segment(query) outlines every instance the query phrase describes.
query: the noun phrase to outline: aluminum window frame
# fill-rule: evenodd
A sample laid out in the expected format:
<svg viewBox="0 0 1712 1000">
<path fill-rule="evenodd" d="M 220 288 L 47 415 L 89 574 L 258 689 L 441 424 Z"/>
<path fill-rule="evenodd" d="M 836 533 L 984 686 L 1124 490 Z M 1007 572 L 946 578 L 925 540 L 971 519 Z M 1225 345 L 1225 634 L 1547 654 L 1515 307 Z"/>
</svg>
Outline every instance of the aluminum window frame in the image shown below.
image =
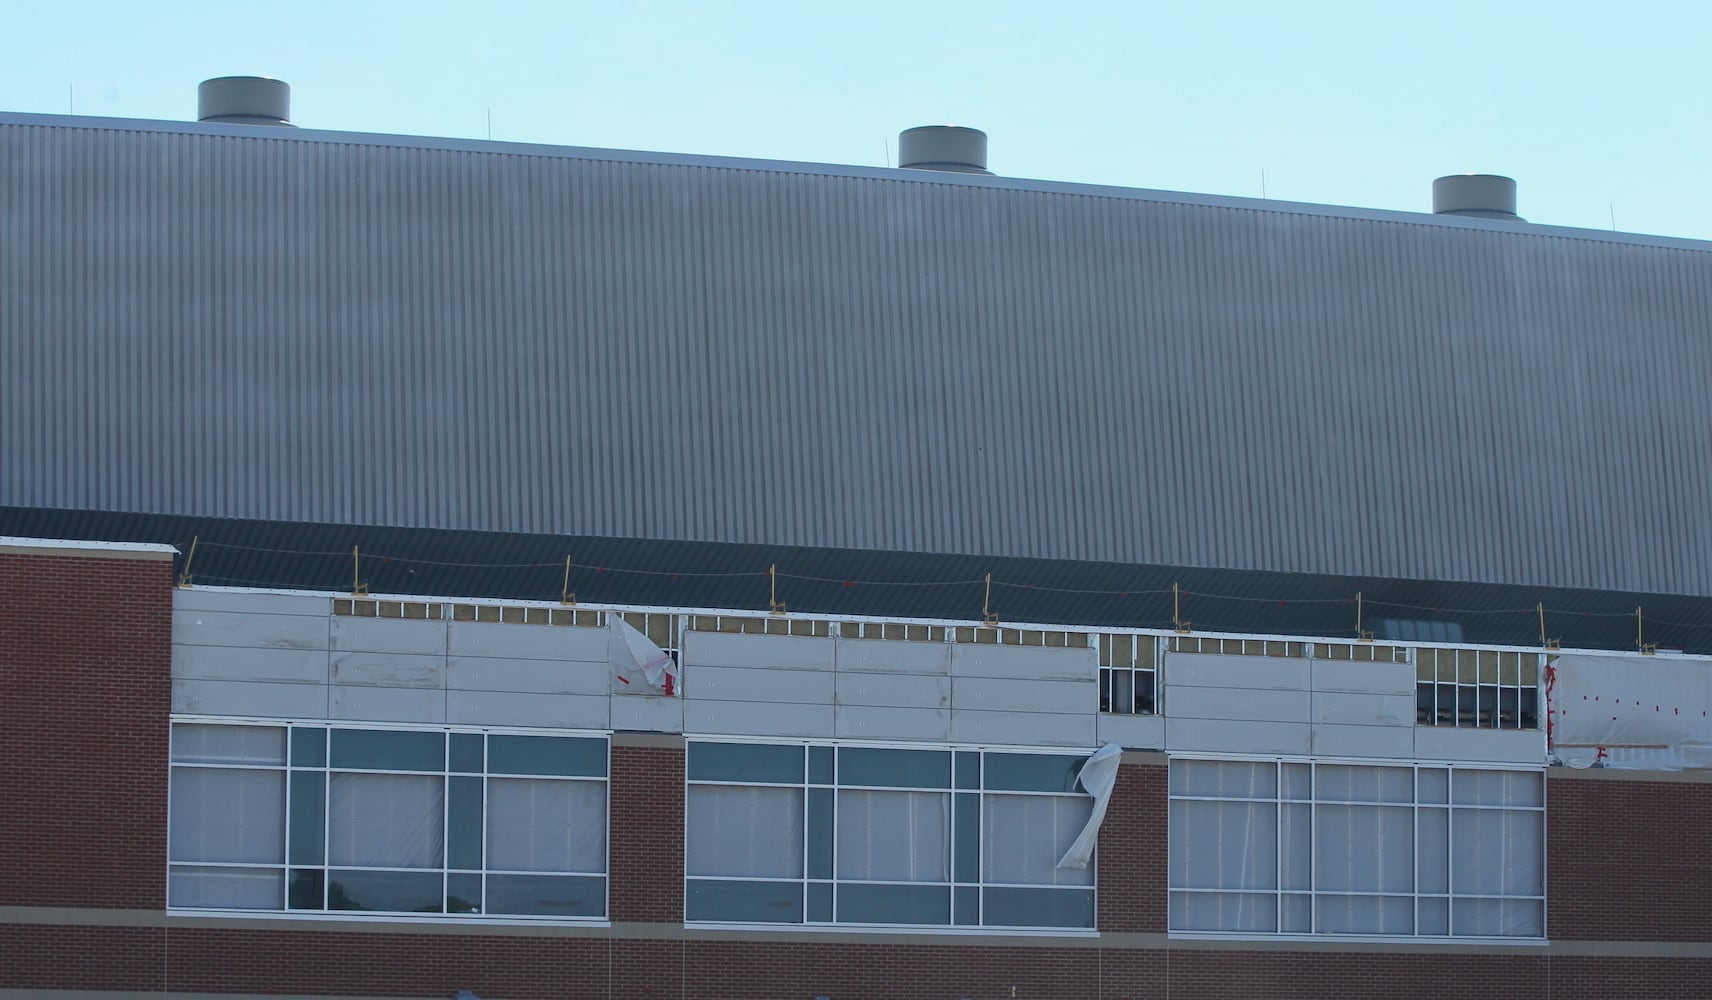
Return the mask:
<svg viewBox="0 0 1712 1000">
<path fill-rule="evenodd" d="M 173 861 L 169 850 L 165 865 L 167 912 L 184 915 L 260 918 L 439 923 L 609 925 L 611 902 L 612 786 L 612 741 L 610 732 L 519 727 L 443 725 L 337 720 L 242 718 L 173 713 L 168 728 L 180 726 L 226 726 L 283 730 L 285 751 L 284 764 L 210 763 L 173 760 L 169 749 L 168 772 L 168 837 L 172 830 L 171 791 L 175 774 L 183 768 L 219 768 L 281 772 L 284 783 L 282 864 Z M 604 814 L 602 864 L 599 872 L 552 872 L 489 869 L 489 783 L 493 778 L 601 783 Z M 440 864 L 436 867 L 356 866 L 331 863 L 331 787 L 334 774 L 427 776 L 440 778 Z M 488 878 L 494 874 L 601 879 L 601 913 L 597 916 L 488 912 Z M 492 736 L 542 736 L 600 740 L 604 747 L 604 776 L 532 774 L 491 770 L 487 739 Z M 334 871 L 439 873 L 441 911 L 333 909 L 328 905 Z M 280 908 L 219 907 L 173 904 L 171 892 L 172 871 L 187 868 L 215 868 L 278 872 L 282 891 Z M 433 733 L 441 736 L 441 760 L 438 770 L 353 767 L 333 764 L 331 746 L 333 730 Z M 450 856 L 452 778 L 477 778 L 481 783 L 481 869 L 453 867 Z M 300 773 L 321 774 L 320 864 L 292 863 L 292 775 Z M 456 876 L 479 876 L 482 893 L 479 910 L 454 913 L 445 908 L 451 881 Z M 454 734 L 478 735 L 483 738 L 482 771 L 453 770 L 451 758 Z M 321 907 L 292 906 L 292 872 L 297 871 L 321 873 Z M 319 731 L 322 735 L 321 764 L 293 764 L 293 731 Z"/>
</svg>

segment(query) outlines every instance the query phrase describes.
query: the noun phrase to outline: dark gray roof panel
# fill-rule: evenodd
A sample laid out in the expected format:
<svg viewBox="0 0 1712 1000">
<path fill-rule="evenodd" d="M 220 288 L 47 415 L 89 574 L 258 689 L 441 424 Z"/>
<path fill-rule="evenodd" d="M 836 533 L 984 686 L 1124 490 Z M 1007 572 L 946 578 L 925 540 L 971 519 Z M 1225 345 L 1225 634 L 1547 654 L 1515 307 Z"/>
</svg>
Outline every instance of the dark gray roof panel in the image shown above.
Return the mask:
<svg viewBox="0 0 1712 1000">
<path fill-rule="evenodd" d="M 0 505 L 256 519 L 1223 568 L 1712 595 L 1712 246 L 1383 213 L 1280 210 L 1223 199 L 1205 203 L 1030 183 L 661 158 L 658 162 L 265 134 L 223 125 L 131 130 L 20 121 L 0 123 Z"/>
</svg>

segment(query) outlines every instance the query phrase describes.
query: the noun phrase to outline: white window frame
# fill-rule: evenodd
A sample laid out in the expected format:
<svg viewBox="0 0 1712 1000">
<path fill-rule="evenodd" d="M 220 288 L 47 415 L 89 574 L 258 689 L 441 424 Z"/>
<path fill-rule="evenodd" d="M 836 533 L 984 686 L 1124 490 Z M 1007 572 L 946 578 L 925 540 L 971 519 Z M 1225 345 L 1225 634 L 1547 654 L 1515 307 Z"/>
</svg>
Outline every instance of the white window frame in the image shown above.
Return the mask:
<svg viewBox="0 0 1712 1000">
<path fill-rule="evenodd" d="M 1543 945 L 1548 943 L 1547 779 L 1545 767 L 1494 763 L 1188 753 L 1169 755 L 1169 765 L 1187 762 L 1270 764 L 1275 768 L 1272 797 L 1211 796 L 1178 794 L 1168 780 L 1168 844 L 1176 838 L 1169 831 L 1173 803 L 1180 801 L 1216 801 L 1272 803 L 1281 817 L 1284 806 L 1310 804 L 1309 890 L 1285 889 L 1282 885 L 1282 821 L 1273 822 L 1275 875 L 1272 889 L 1179 887 L 1172 884 L 1175 877 L 1169 857 L 1166 889 L 1168 934 L 1172 938 L 1325 941 L 1400 941 L 1518 945 Z M 1372 805 L 1409 810 L 1413 824 L 1411 838 L 1414 853 L 1411 892 L 1320 890 L 1317 868 L 1319 807 L 1325 805 L 1365 804 L 1320 798 L 1318 768 L 1325 765 L 1373 768 L 1405 768 L 1411 771 L 1411 802 L 1376 802 Z M 1538 865 L 1540 891 L 1534 895 L 1456 892 L 1455 814 L 1459 811 L 1537 812 L 1540 820 Z M 1312 931 L 1180 929 L 1170 925 L 1177 895 L 1234 893 L 1272 895 L 1278 910 L 1275 926 L 1283 927 L 1284 896 L 1308 897 Z M 1413 899 L 1413 934 L 1354 934 L 1319 930 L 1318 896 L 1347 897 L 1363 895 Z M 1457 935 L 1454 903 L 1473 899 L 1520 900 L 1537 903 L 1540 915 L 1539 935 Z M 1477 805 L 1456 803 L 1455 777 L 1458 772 L 1502 772 L 1534 775 L 1540 784 L 1539 805 Z M 1447 827 L 1447 883 L 1445 892 L 1421 892 L 1420 816 L 1424 810 L 1443 810 Z M 1283 764 L 1310 765 L 1311 793 L 1307 800 L 1284 797 Z M 1441 935 L 1420 933 L 1423 900 L 1444 900 L 1447 932 Z M 1442 770 L 1447 774 L 1444 803 L 1421 801 L 1421 771 Z"/>
<path fill-rule="evenodd" d="M 168 758 L 168 800 L 170 809 L 173 775 L 179 768 L 230 768 L 281 772 L 285 782 L 283 864 L 173 861 L 168 853 L 166 868 L 168 912 L 184 915 L 272 919 L 501 924 L 563 924 L 585 926 L 609 926 L 611 895 L 611 792 L 612 740 L 609 731 L 566 730 L 535 728 L 404 724 L 353 720 L 237 718 L 174 713 L 168 725 L 206 725 L 284 730 L 285 764 L 248 764 L 181 762 Z M 438 872 L 443 900 L 455 876 L 479 876 L 483 891 L 483 913 L 345 910 L 325 908 L 328 874 L 341 866 L 330 863 L 331 781 L 334 774 L 396 774 L 442 778 L 441 861 L 438 867 L 389 869 L 362 865 L 362 871 Z M 487 865 L 488 837 L 487 784 L 491 778 L 521 778 L 551 781 L 596 782 L 602 785 L 605 814 L 603 861 L 599 871 L 562 873 L 489 869 Z M 547 736 L 603 740 L 605 748 L 605 777 L 527 774 L 493 771 L 484 752 L 482 783 L 482 864 L 478 870 L 450 866 L 448 835 L 451 816 L 451 778 L 479 776 L 474 772 L 452 771 L 452 734 L 480 735 L 486 736 Z M 321 765 L 292 765 L 292 729 L 432 732 L 443 736 L 443 758 L 439 771 L 362 769 L 334 766 L 325 748 Z M 603 883 L 600 916 L 540 915 L 484 912 L 488 876 L 507 875 L 598 877 Z M 280 909 L 212 907 L 173 905 L 170 884 L 174 868 L 222 868 L 279 872 L 283 889 Z M 322 860 L 317 866 L 291 863 L 291 775 L 294 771 L 322 774 Z M 323 878 L 323 908 L 295 908 L 291 905 L 290 874 L 292 870 L 321 871 Z M 170 838 L 172 818 L 169 811 L 167 832 Z"/>
</svg>

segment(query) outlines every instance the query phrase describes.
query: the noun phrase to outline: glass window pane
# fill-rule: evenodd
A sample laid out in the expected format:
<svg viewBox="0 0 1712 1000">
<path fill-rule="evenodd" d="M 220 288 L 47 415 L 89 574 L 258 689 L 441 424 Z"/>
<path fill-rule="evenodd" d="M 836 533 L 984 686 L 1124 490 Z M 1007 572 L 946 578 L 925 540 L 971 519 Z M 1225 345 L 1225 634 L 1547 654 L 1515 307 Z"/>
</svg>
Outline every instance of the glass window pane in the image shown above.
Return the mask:
<svg viewBox="0 0 1712 1000">
<path fill-rule="evenodd" d="M 1060 792 L 1082 792 L 1077 778 L 1086 756 L 1000 753 L 991 752 L 984 754 L 984 787 L 989 790 Z"/>
<path fill-rule="evenodd" d="M 483 866 L 483 780 L 476 777 L 451 777 L 449 781 L 447 816 L 447 864 L 448 868 L 478 870 Z"/>
<path fill-rule="evenodd" d="M 1271 889 L 1277 887 L 1277 804 L 1265 802 L 1177 800 L 1170 802 L 1170 839 L 1169 846 L 1170 886 L 1176 888 Z"/>
<path fill-rule="evenodd" d="M 328 876 L 328 909 L 343 910 L 424 913 L 443 913 L 444 902 L 442 875 L 438 872 L 348 871 L 331 871 Z"/>
<path fill-rule="evenodd" d="M 1453 809 L 1451 819 L 1454 853 L 1451 865 L 1452 891 L 1458 894 L 1475 895 L 1515 894 L 1522 895 L 1542 895 L 1541 854 L 1542 813 L 1535 811 L 1515 811 L 1491 809 Z"/>
<path fill-rule="evenodd" d="M 1406 896 L 1348 896 L 1323 894 L 1314 897 L 1319 934 L 1390 934 L 1405 935 L 1414 933 L 1414 898 Z"/>
<path fill-rule="evenodd" d="M 293 766 L 312 767 L 323 767 L 326 762 L 327 731 L 323 728 L 296 726 L 291 729 L 291 762 Z"/>
<path fill-rule="evenodd" d="M 984 926 L 1092 928 L 1094 924 L 1094 893 L 1092 889 L 986 888 Z"/>
<path fill-rule="evenodd" d="M 685 911 L 687 921 L 711 921 L 757 923 L 800 923 L 803 919 L 803 883 L 795 881 L 777 882 L 754 882 L 690 879 L 686 885 Z"/>
<path fill-rule="evenodd" d="M 417 775 L 333 773 L 329 793 L 329 863 L 333 865 L 438 868 L 443 864 L 444 780 L 441 776 Z"/>
<path fill-rule="evenodd" d="M 1419 801 L 1423 803 L 1444 803 L 1448 801 L 1448 772 L 1442 768 L 1418 768 L 1417 773 L 1418 790 Z"/>
<path fill-rule="evenodd" d="M 950 887 L 944 886 L 846 884 L 839 884 L 837 892 L 837 920 L 842 923 L 871 923 L 943 925 L 950 923 Z"/>
<path fill-rule="evenodd" d="M 601 917 L 606 913 L 606 878 L 597 877 L 490 874 L 487 878 L 487 913 L 495 914 Z"/>
<path fill-rule="evenodd" d="M 756 782 L 801 785 L 804 781 L 804 747 L 796 745 L 777 745 L 692 742 L 688 746 L 687 768 L 689 780 Z"/>
<path fill-rule="evenodd" d="M 1414 778 L 1411 768 L 1344 765 L 1317 765 L 1315 778 L 1316 784 L 1315 798 L 1322 801 L 1412 803 L 1414 796 Z"/>
<path fill-rule="evenodd" d="M 954 923 L 961 925 L 978 925 L 980 921 L 980 889 L 975 886 L 958 886 L 953 889 L 954 911 Z"/>
<path fill-rule="evenodd" d="M 839 779 L 840 785 L 893 786 L 932 788 L 948 788 L 950 784 L 950 753 L 938 751 L 902 750 L 842 747 L 838 752 Z"/>
<path fill-rule="evenodd" d="M 294 869 L 290 871 L 288 879 L 288 906 L 292 909 L 320 910 L 325 908 L 325 871 L 318 869 Z"/>
<path fill-rule="evenodd" d="M 171 726 L 171 759 L 176 762 L 281 765 L 285 764 L 285 729 L 280 727 L 213 725 L 178 723 Z"/>
<path fill-rule="evenodd" d="M 808 750 L 809 758 L 809 783 L 830 785 L 836 782 L 836 749 L 828 746 L 810 746 Z"/>
<path fill-rule="evenodd" d="M 1279 929 L 1281 933 L 1296 934 L 1312 934 L 1312 897 L 1308 895 L 1284 894 L 1280 898 L 1280 922 Z"/>
<path fill-rule="evenodd" d="M 955 773 L 955 784 L 958 789 L 976 790 L 980 788 L 980 753 L 971 751 L 958 751 L 955 755 L 954 769 Z"/>
<path fill-rule="evenodd" d="M 1170 793 L 1176 795 L 1271 799 L 1277 797 L 1277 765 L 1266 763 L 1173 760 L 1169 766 Z"/>
<path fill-rule="evenodd" d="M 1283 763 L 1281 767 L 1281 798 L 1299 801 L 1309 801 L 1312 797 L 1312 765 L 1301 763 Z"/>
<path fill-rule="evenodd" d="M 1280 886 L 1287 889 L 1312 890 L 1312 805 L 1305 803 L 1294 803 L 1281 806 L 1280 823 Z"/>
<path fill-rule="evenodd" d="M 1197 893 L 1173 891 L 1170 895 L 1170 929 L 1241 932 L 1271 932 L 1277 929 L 1278 901 L 1274 893 Z"/>
<path fill-rule="evenodd" d="M 252 869 L 208 868 L 172 865 L 169 876 L 168 901 L 170 906 L 233 909 L 282 909 L 284 900 L 284 872 L 279 869 Z"/>
<path fill-rule="evenodd" d="M 812 882 L 807 885 L 807 912 L 806 919 L 810 922 L 830 923 L 833 919 L 833 903 L 834 893 L 832 884 L 827 882 Z"/>
<path fill-rule="evenodd" d="M 1535 900 L 1476 899 L 1452 899 L 1452 933 L 1458 937 L 1473 936 L 1503 937 L 1520 936 L 1536 937 L 1543 934 L 1542 903 Z"/>
<path fill-rule="evenodd" d="M 445 762 L 444 734 L 436 732 L 334 729 L 330 735 L 330 758 L 332 767 L 382 770 L 443 771 Z"/>
<path fill-rule="evenodd" d="M 1415 860 L 1413 811 L 1409 808 L 1353 805 L 1318 805 L 1315 818 L 1315 864 L 1316 888 L 1320 890 L 1367 892 L 1412 892 Z"/>
<path fill-rule="evenodd" d="M 169 857 L 175 861 L 278 863 L 284 862 L 285 775 L 284 771 L 174 766 L 172 770 L 169 835 Z"/>
<path fill-rule="evenodd" d="M 799 787 L 691 786 L 688 791 L 687 812 L 686 873 L 696 875 L 755 878 L 760 877 L 802 878 L 804 858 L 803 827 L 803 789 Z"/>
<path fill-rule="evenodd" d="M 605 739 L 543 736 L 489 735 L 488 740 L 488 773 L 494 774 L 549 775 L 603 777 L 607 776 L 607 743 Z"/>
<path fill-rule="evenodd" d="M 809 808 L 807 846 L 807 874 L 809 878 L 833 879 L 832 843 L 834 838 L 834 803 L 835 791 L 830 788 L 811 788 L 808 793 L 809 799 Z"/>
<path fill-rule="evenodd" d="M 1080 833 L 1092 813 L 1092 799 L 1085 797 L 987 794 L 984 798 L 984 836 L 985 879 L 987 883 L 1042 885 L 1093 885 L 1093 867 L 1058 869 L 1058 861 Z"/>
<path fill-rule="evenodd" d="M 482 876 L 474 873 L 449 873 L 447 877 L 446 900 L 446 912 L 450 914 L 477 914 L 482 912 Z"/>
<path fill-rule="evenodd" d="M 449 735 L 449 769 L 453 771 L 472 773 L 481 773 L 484 769 L 484 735 L 477 733 L 454 733 Z"/>
<path fill-rule="evenodd" d="M 1448 900 L 1443 898 L 1423 897 L 1417 900 L 1417 933 L 1423 935 L 1445 935 L 1449 933 L 1449 919 Z"/>
<path fill-rule="evenodd" d="M 606 785 L 602 782 L 512 778 L 489 778 L 488 783 L 487 814 L 487 870 L 599 873 L 606 871 Z M 493 910 L 491 881 L 489 909 Z"/>
<path fill-rule="evenodd" d="M 957 794 L 954 803 L 954 821 L 955 843 L 954 847 L 955 881 L 969 883 L 980 882 L 981 838 L 981 796 L 974 794 Z"/>
<path fill-rule="evenodd" d="M 837 878 L 842 879 L 949 882 L 949 793 L 840 789 L 838 801 Z"/>
<path fill-rule="evenodd" d="M 290 807 L 289 862 L 294 865 L 319 865 L 324 863 L 325 809 L 325 773 L 318 771 L 292 771 L 290 777 Z"/>
</svg>

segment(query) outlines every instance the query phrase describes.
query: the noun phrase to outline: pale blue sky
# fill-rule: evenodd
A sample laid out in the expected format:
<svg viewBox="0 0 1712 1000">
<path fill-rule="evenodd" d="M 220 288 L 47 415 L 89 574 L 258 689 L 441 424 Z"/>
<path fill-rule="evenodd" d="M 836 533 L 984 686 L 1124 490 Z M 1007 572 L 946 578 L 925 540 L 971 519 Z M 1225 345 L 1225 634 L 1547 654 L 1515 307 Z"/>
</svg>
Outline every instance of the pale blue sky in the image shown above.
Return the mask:
<svg viewBox="0 0 1712 1000">
<path fill-rule="evenodd" d="M 1707 81 L 1712 2 L 1233 2 L 1100 4 L 871 2 L 861 4 L 614 2 L 605 3 L 283 2 L 10 2 L 0 20 L 0 110 L 94 115 L 192 120 L 197 81 L 221 74 L 272 74 L 293 84 L 295 119 L 302 127 L 478 138 L 506 140 L 884 166 L 902 127 L 950 121 L 986 129 L 997 174 L 1254 197 L 1280 199 L 1415 211 L 1428 210 L 1433 176 L 1479 170 L 1517 177 L 1522 215 L 1543 224 L 1622 230 L 1712 240 L 1712 88 Z"/>
</svg>

